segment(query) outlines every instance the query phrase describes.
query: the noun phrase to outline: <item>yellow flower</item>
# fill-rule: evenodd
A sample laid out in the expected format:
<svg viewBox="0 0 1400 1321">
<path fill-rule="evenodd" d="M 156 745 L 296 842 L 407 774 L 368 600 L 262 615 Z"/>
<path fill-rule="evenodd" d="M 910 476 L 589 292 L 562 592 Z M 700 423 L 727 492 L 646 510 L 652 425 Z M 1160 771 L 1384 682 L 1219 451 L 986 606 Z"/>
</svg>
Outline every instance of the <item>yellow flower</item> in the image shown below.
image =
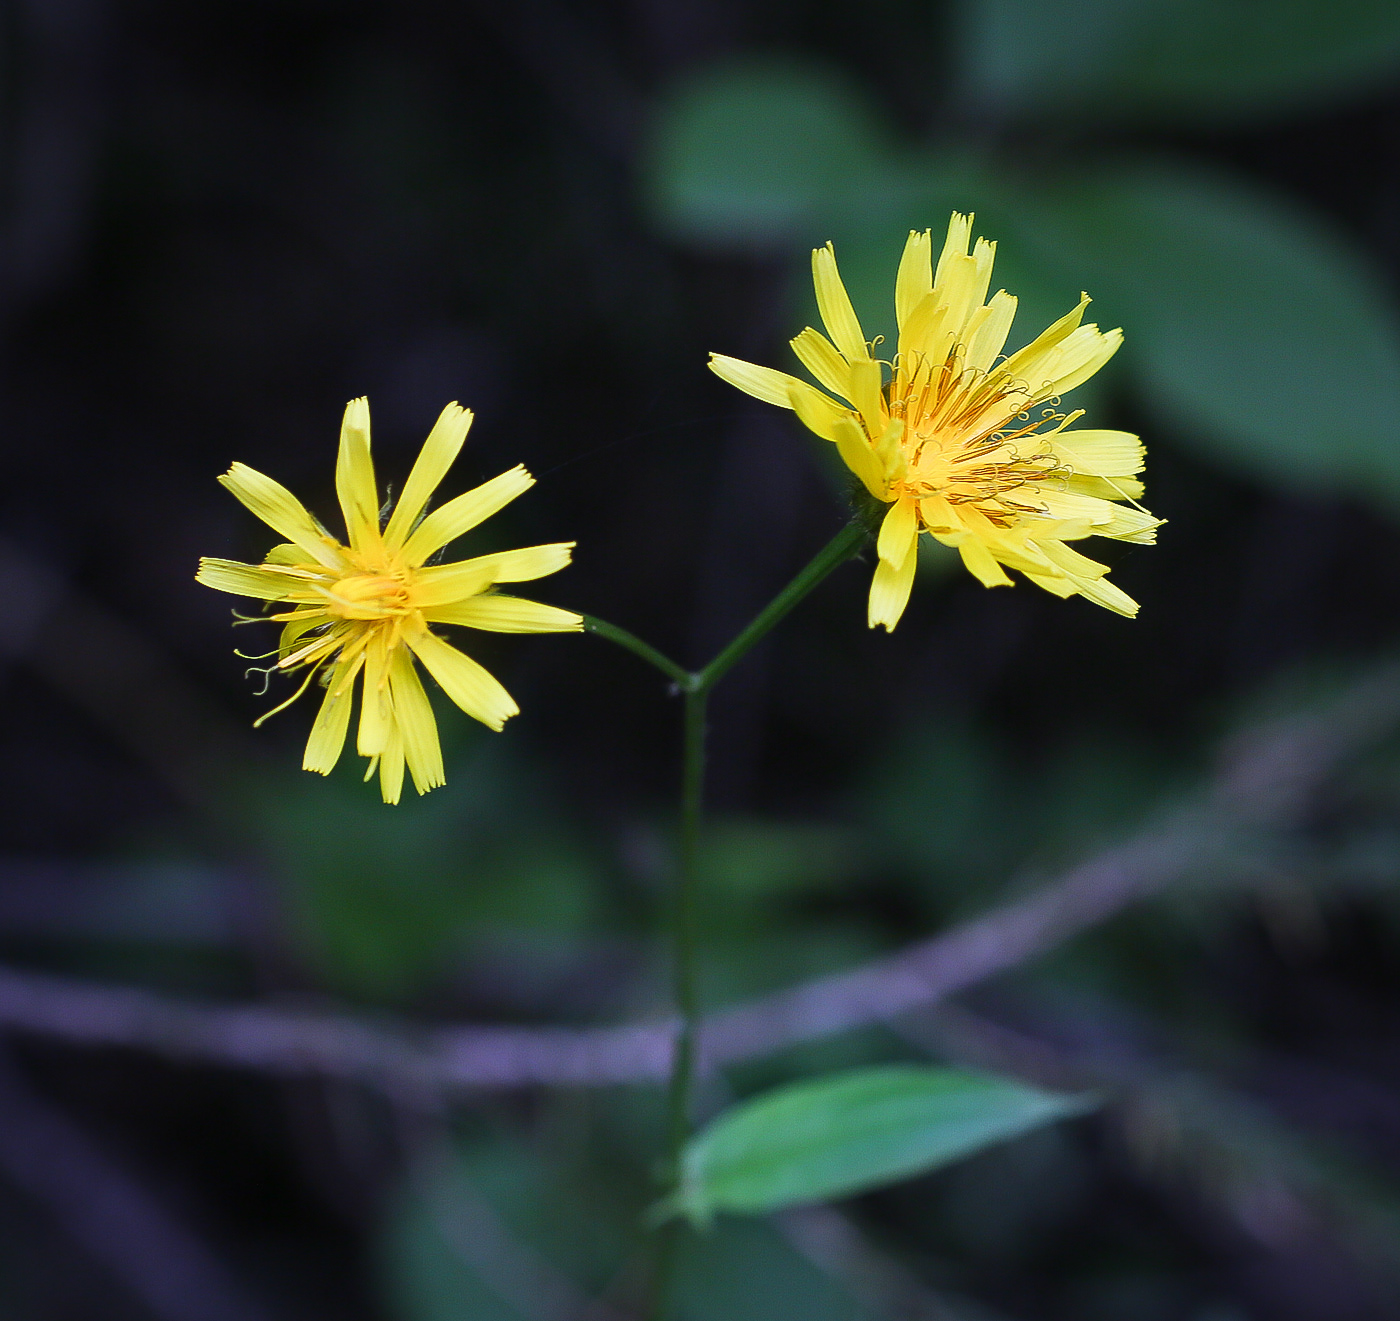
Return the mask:
<svg viewBox="0 0 1400 1321">
<path fill-rule="evenodd" d="M 1001 357 L 1018 301 L 1003 290 L 986 299 L 996 245 L 980 238 L 969 256 L 972 217 L 954 213 L 935 272 L 929 231 L 911 232 L 896 276 L 897 353 L 889 365 L 873 357 L 837 270 L 832 244 L 812 253 L 817 304 L 830 338 L 809 327 L 791 342 L 799 359 L 832 396 L 785 373 L 715 354 L 709 366 L 723 379 L 761 400 L 792 409 L 811 431 L 835 444 L 843 461 L 876 499 L 889 505 L 880 527 L 868 615 L 870 626 L 895 627 L 908 601 L 921 531 L 958 550 L 966 567 L 986 586 L 1010 585 L 1009 567 L 1062 598 L 1077 594 L 1123 615 L 1135 616 L 1138 604 L 1105 578 L 1108 569 L 1065 544 L 1092 535 L 1150 544 L 1161 522 L 1139 506 L 1144 449 L 1137 436 L 1117 430 L 1067 430 L 1083 413 L 1059 414 L 1058 398 L 1090 378 L 1119 348 L 1122 334 L 1081 323 L 1088 296 L 1026 347 Z"/>
<path fill-rule="evenodd" d="M 348 731 L 355 679 L 364 676 L 356 749 L 371 760 L 366 780 L 378 769 L 385 803 L 399 801 L 405 763 L 420 794 L 445 783 L 434 713 L 412 661 L 417 658 L 459 708 L 496 731 L 519 708 L 493 675 L 438 636 L 429 625 L 462 625 L 485 630 L 523 633 L 582 630 L 582 618 L 572 612 L 494 592 L 495 584 L 533 580 L 567 565 L 574 542 L 522 548 L 453 563 L 427 564 L 442 547 L 491 516 L 535 483 L 521 465 L 427 513 L 425 506 L 463 445 L 473 414 L 451 403 L 438 418 L 387 521 L 383 521 L 371 457 L 367 399 L 351 400 L 343 417 L 335 485 L 348 533 L 348 546 L 333 538 L 290 492 L 267 476 L 237 462 L 220 480 L 246 507 L 289 541 L 270 550 L 260 566 L 213 558 L 201 558 L 197 581 L 216 589 L 286 606 L 268 617 L 283 624 L 276 670 L 308 669 L 306 679 L 286 707 L 319 675 L 326 691 L 305 750 L 304 769 L 327 775 L 338 761 Z"/>
</svg>

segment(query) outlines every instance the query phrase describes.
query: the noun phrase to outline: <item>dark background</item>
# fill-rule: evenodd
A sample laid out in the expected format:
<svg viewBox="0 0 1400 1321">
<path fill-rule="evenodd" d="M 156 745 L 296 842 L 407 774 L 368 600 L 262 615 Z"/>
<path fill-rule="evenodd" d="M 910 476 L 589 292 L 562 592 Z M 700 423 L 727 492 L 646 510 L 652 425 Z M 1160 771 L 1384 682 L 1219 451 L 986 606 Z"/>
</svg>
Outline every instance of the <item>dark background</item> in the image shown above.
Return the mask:
<svg viewBox="0 0 1400 1321">
<path fill-rule="evenodd" d="M 1386 4 L 873 0 L 437 3 L 9 1 L 0 6 L 0 420 L 3 435 L 0 951 L 15 966 L 190 995 L 474 1021 L 593 1022 L 656 1013 L 667 1001 L 657 927 L 668 877 L 678 715 L 657 676 L 592 637 L 472 639 L 524 712 L 496 737 L 442 707 L 448 788 L 391 811 L 347 760 L 326 783 L 297 772 L 310 703 L 248 732 L 265 699 L 231 651 L 230 600 L 193 584 L 199 554 L 257 559 L 271 539 L 213 480 L 236 459 L 277 477 L 329 520 L 337 423 L 346 399 L 369 395 L 381 479 L 400 482 L 442 404 L 457 398 L 478 416 L 445 494 L 524 461 L 540 483 L 479 535 L 482 548 L 577 538 L 576 564 L 534 594 L 630 627 L 688 664 L 706 659 L 841 525 L 841 478 L 793 418 L 740 396 L 704 370 L 711 349 L 791 369 L 786 340 L 810 319 L 806 251 L 832 236 L 871 334 L 882 327 L 903 234 L 969 208 L 1001 246 L 995 282 L 1023 295 L 1018 346 L 1089 288 L 1100 324 L 1126 327 L 1124 359 L 1070 402 L 1148 441 L 1148 506 L 1168 520 L 1159 546 L 1101 549 L 1143 614 L 1134 622 L 1029 587 L 990 592 L 933 555 L 893 636 L 863 626 L 869 565 L 843 569 L 724 685 L 714 703 L 707 997 L 714 1004 L 889 950 L 1124 835 L 1208 771 L 1217 740 L 1260 709 L 1307 702 L 1389 655 L 1400 605 L 1400 338 L 1392 314 L 1400 236 L 1400 16 Z M 1385 749 L 1356 764 L 1272 853 L 1150 904 L 972 1000 L 978 1016 L 1160 1078 L 1137 1101 L 805 1221 L 728 1226 L 699 1251 L 688 1305 L 694 1318 L 909 1316 L 1015 1321 L 1345 1321 L 1400 1316 L 1400 1088 L 1397 764 Z M 622 1307 L 657 1128 L 650 1090 L 483 1097 L 424 1127 L 355 1087 L 265 1078 L 22 1038 L 0 1066 L 0 1319 L 261 1317 L 442 1321 L 557 1316 L 530 1283 L 535 1265 Z M 735 1091 L 837 1064 L 917 1055 L 929 1042 L 876 1031 L 734 1073 Z"/>
</svg>

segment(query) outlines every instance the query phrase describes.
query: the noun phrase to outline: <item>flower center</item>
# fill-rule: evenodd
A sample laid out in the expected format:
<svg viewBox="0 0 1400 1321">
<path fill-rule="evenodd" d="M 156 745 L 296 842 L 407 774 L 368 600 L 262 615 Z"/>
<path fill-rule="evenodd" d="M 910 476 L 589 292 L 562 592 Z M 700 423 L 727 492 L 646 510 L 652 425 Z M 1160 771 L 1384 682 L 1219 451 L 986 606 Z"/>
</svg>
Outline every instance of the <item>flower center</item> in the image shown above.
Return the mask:
<svg viewBox="0 0 1400 1321">
<path fill-rule="evenodd" d="M 1024 388 L 1004 375 L 959 369 L 956 349 L 939 368 L 917 370 L 902 392 L 891 382 L 890 415 L 905 419 L 906 429 L 902 446 L 906 467 L 903 476 L 893 484 L 897 493 L 917 498 L 937 494 L 954 504 L 975 504 L 996 523 L 1006 522 L 1011 513 L 1035 511 L 1034 490 L 1027 490 L 1021 500 L 1007 498 L 1024 487 L 1034 487 L 1060 473 L 1060 465 L 1035 431 L 1052 417 L 1031 420 L 1024 410 L 1031 401 Z"/>
<path fill-rule="evenodd" d="M 381 574 L 362 573 L 342 577 L 332 586 L 323 588 L 327 598 L 326 611 L 343 619 L 371 620 L 405 615 L 410 610 L 408 586 L 400 578 Z"/>
</svg>

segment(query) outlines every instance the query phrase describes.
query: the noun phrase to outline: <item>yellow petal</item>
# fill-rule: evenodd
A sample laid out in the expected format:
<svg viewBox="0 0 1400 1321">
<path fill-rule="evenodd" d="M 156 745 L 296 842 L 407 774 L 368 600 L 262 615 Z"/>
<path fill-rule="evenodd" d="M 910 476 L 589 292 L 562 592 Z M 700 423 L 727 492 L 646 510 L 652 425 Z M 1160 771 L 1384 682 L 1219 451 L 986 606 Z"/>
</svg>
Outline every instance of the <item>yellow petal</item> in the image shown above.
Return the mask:
<svg viewBox="0 0 1400 1321">
<path fill-rule="evenodd" d="M 389 673 L 392 708 L 407 766 L 418 792 L 422 794 L 446 782 L 434 713 L 414 667 L 410 651 L 405 647 L 397 647 L 391 659 Z"/>
<path fill-rule="evenodd" d="M 995 294 L 986 306 L 986 314 L 979 319 L 975 328 L 969 331 L 966 341 L 965 365 L 983 373 L 991 368 L 1004 346 L 1017 309 L 1017 299 L 1003 290 Z"/>
<path fill-rule="evenodd" d="M 574 542 L 522 548 L 421 570 L 416 577 L 413 588 L 413 606 L 417 609 L 434 612 L 476 596 L 494 583 L 528 581 L 559 571 L 569 564 Z"/>
<path fill-rule="evenodd" d="M 1103 499 L 1133 501 L 1142 499 L 1145 492 L 1144 484 L 1138 479 L 1125 477 L 1104 478 L 1077 474 L 1073 474 L 1066 479 L 1065 488 L 1073 492 L 1096 496 Z"/>
<path fill-rule="evenodd" d="M 415 576 L 411 590 L 411 605 L 417 610 L 431 610 L 464 600 L 484 591 L 496 581 L 494 564 L 490 556 L 477 559 L 433 566 L 419 571 Z"/>
<path fill-rule="evenodd" d="M 444 408 L 423 446 L 392 512 L 384 533 L 385 544 L 391 551 L 399 548 L 424 510 L 431 496 L 460 452 L 473 419 L 473 413 L 454 402 Z"/>
<path fill-rule="evenodd" d="M 708 364 L 711 371 L 735 387 L 756 398 L 779 407 L 790 408 L 789 391 L 791 386 L 806 384 L 785 373 L 723 355 L 712 353 Z"/>
<path fill-rule="evenodd" d="M 370 757 L 382 754 L 388 743 L 393 724 L 387 671 L 388 667 L 387 647 L 381 635 L 375 634 L 364 651 L 363 686 L 360 718 L 357 736 L 357 749 L 360 755 Z"/>
<path fill-rule="evenodd" d="M 818 331 L 809 326 L 790 342 L 795 354 L 812 375 L 827 389 L 847 399 L 851 398 L 851 373 L 850 366 L 830 341 Z"/>
<path fill-rule="evenodd" d="M 851 400 L 863 419 L 868 433 L 873 436 L 882 435 L 888 421 L 882 387 L 882 364 L 875 360 L 868 358 L 851 364 L 850 372 L 851 390 Z"/>
<path fill-rule="evenodd" d="M 951 216 L 944 245 L 941 251 L 934 278 L 934 289 L 938 290 L 943 286 L 949 265 L 956 259 L 966 257 L 971 237 L 973 215 L 954 212 Z"/>
<path fill-rule="evenodd" d="M 813 250 L 813 273 L 816 298 L 821 318 L 832 340 L 843 355 L 852 363 L 867 359 L 869 355 L 866 340 L 838 271 L 833 246 L 829 241 L 824 247 Z"/>
<path fill-rule="evenodd" d="M 1011 586 L 1012 581 L 1002 568 L 986 545 L 975 536 L 967 536 L 957 547 L 964 564 L 973 575 L 986 587 Z"/>
<path fill-rule="evenodd" d="M 1047 355 L 1040 368 L 1047 380 L 1050 389 L 1057 394 L 1066 394 L 1094 375 L 1119 349 L 1123 338 L 1121 328 L 1104 333 L 1093 324 L 1080 327 Z"/>
<path fill-rule="evenodd" d="M 335 478 L 337 495 L 345 522 L 350 546 L 361 551 L 377 540 L 379 527 L 378 513 L 379 502 L 370 450 L 370 418 L 367 398 L 361 397 L 348 402 L 343 417 Z"/>
<path fill-rule="evenodd" d="M 1094 603 L 1129 618 L 1136 618 L 1140 608 L 1137 602 L 1105 578 L 1075 583 L 1078 593 Z"/>
<path fill-rule="evenodd" d="M 499 732 L 506 720 L 518 713 L 519 708 L 500 683 L 478 663 L 426 630 L 409 638 L 410 645 L 429 672 L 452 701 L 467 714 Z"/>
<path fill-rule="evenodd" d="M 338 762 L 346 738 L 353 700 L 353 687 L 344 680 L 352 676 L 363 658 L 358 658 L 353 662 L 340 662 L 332 668 L 326 691 L 306 744 L 302 768 L 327 776 Z"/>
<path fill-rule="evenodd" d="M 926 364 L 939 365 L 945 360 L 953 344 L 952 333 L 944 330 L 947 308 L 938 293 L 930 293 L 918 304 L 900 331 L 898 351 L 901 378 L 907 382 Z"/>
<path fill-rule="evenodd" d="M 837 424 L 842 418 L 851 419 L 850 410 L 814 388 L 794 379 L 789 395 L 790 403 L 805 426 L 820 437 L 829 441 L 835 441 Z"/>
<path fill-rule="evenodd" d="M 426 612 L 425 617 L 429 622 L 461 625 L 490 631 L 516 633 L 539 633 L 583 630 L 583 621 L 580 615 L 563 609 L 515 597 L 494 594 L 478 596 Z"/>
<path fill-rule="evenodd" d="M 533 580 L 558 571 L 570 563 L 575 542 L 545 544 L 496 553 L 461 562 L 462 566 L 478 566 L 491 572 L 493 582 L 516 582 Z M 424 576 L 433 571 L 425 571 Z"/>
<path fill-rule="evenodd" d="M 915 500 L 906 497 L 894 502 L 889 508 L 882 522 L 877 540 L 877 554 L 880 560 L 897 570 L 903 566 L 907 557 L 914 551 L 918 533 L 918 520 Z"/>
<path fill-rule="evenodd" d="M 905 610 L 911 589 L 918 558 L 917 554 L 908 554 L 901 567 L 896 569 L 883 559 L 877 560 L 868 601 L 868 625 L 871 629 L 881 625 L 891 632 Z"/>
<path fill-rule="evenodd" d="M 981 304 L 976 292 L 979 278 L 976 262 L 972 257 L 964 255 L 950 257 L 944 265 L 936 291 L 937 299 L 947 308 L 941 328 L 952 332 L 955 337 L 960 337 L 975 307 Z"/>
<path fill-rule="evenodd" d="M 896 279 L 895 298 L 897 325 L 901 331 L 917 306 L 932 291 L 931 232 L 927 229 L 923 231 L 911 231 L 901 258 Z"/>
<path fill-rule="evenodd" d="M 400 801 L 405 760 L 402 740 L 398 730 L 393 729 L 382 753 L 377 759 L 380 778 L 382 799 L 386 805 L 395 805 Z"/>
<path fill-rule="evenodd" d="M 933 495 L 919 499 L 919 515 L 926 529 L 935 533 L 964 532 L 961 522 L 953 508 L 943 496 Z"/>
<path fill-rule="evenodd" d="M 883 500 L 887 498 L 886 484 L 882 466 L 864 432 L 852 417 L 846 415 L 838 419 L 834 428 L 835 440 L 840 456 L 845 464 L 876 498 Z"/>
<path fill-rule="evenodd" d="M 1110 506 L 1112 513 L 1105 523 L 1094 527 L 1095 534 L 1138 544 L 1155 544 L 1157 530 L 1164 522 L 1144 510 L 1115 504 Z"/>
<path fill-rule="evenodd" d="M 304 580 L 273 569 L 217 558 L 205 557 L 200 560 L 195 580 L 203 585 L 229 593 L 270 601 L 285 599 L 292 593 L 305 587 Z"/>
<path fill-rule="evenodd" d="M 241 463 L 234 463 L 228 472 L 217 479 L 254 514 L 305 552 L 310 558 L 327 567 L 340 567 L 341 558 L 333 543 L 323 533 L 301 503 L 289 491 L 274 480 Z"/>
<path fill-rule="evenodd" d="M 1054 565 L 1064 571 L 1077 581 L 1081 580 L 1088 581 L 1100 579 L 1108 572 L 1108 567 L 1083 555 L 1057 540 L 1037 538 L 1036 545 Z"/>
<path fill-rule="evenodd" d="M 1044 365 L 1049 353 L 1079 328 L 1085 310 L 1090 300 L 1088 294 L 1082 294 L 1079 304 L 1049 327 L 1030 343 L 1009 357 L 1001 369 L 1013 379 L 1027 382 L 1032 392 L 1037 392 L 1047 377 Z"/>
<path fill-rule="evenodd" d="M 1053 568 L 1049 570 L 1022 570 L 1030 581 L 1060 598 L 1065 599 L 1078 593 L 1079 589 L 1073 581 L 1063 574 Z"/>
<path fill-rule="evenodd" d="M 437 550 L 487 519 L 532 486 L 535 480 L 523 466 L 518 466 L 453 499 L 427 515 L 409 537 L 401 550 L 402 558 L 409 564 L 422 564 Z"/>
<path fill-rule="evenodd" d="M 1131 476 L 1143 470 L 1145 449 L 1138 436 L 1123 431 L 1087 429 L 1057 432 L 1050 438 L 1052 451 L 1078 474 L 1101 476 Z"/>
</svg>

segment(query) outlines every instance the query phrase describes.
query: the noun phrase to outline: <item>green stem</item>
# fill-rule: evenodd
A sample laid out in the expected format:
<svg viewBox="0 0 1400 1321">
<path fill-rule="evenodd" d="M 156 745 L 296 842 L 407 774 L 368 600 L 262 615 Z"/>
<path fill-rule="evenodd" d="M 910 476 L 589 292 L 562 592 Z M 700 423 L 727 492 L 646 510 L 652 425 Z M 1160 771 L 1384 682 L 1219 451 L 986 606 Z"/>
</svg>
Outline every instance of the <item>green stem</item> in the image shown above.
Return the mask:
<svg viewBox="0 0 1400 1321">
<path fill-rule="evenodd" d="M 685 693 L 679 880 L 674 913 L 673 948 L 674 995 L 679 1022 L 669 1087 L 670 1148 L 672 1183 L 679 1179 L 681 1152 L 689 1136 L 698 1017 L 697 962 L 697 930 L 699 874 L 698 858 L 704 782 L 707 691 L 693 688 Z"/>
<path fill-rule="evenodd" d="M 682 1153 L 690 1136 L 698 1046 L 699 1006 L 697 956 L 697 923 L 699 903 L 699 845 L 703 806 L 707 701 L 710 690 L 803 599 L 835 569 L 858 552 L 869 531 L 859 517 L 846 526 L 805 566 L 768 606 L 700 671 L 689 672 L 631 633 L 592 616 L 584 616 L 585 630 L 626 648 L 671 678 L 684 696 L 684 721 L 679 880 L 673 912 L 673 977 L 678 1026 L 668 1089 L 668 1175 L 672 1192 L 680 1185 Z M 674 1221 L 662 1228 L 652 1286 L 655 1316 L 666 1317 L 673 1311 L 669 1300 L 681 1227 Z"/>
<path fill-rule="evenodd" d="M 594 616 L 587 615 L 583 617 L 585 631 L 610 641 L 630 651 L 668 676 L 684 691 L 691 686 L 693 675 L 681 666 L 644 641 L 628 631 Z"/>
<path fill-rule="evenodd" d="M 693 686 L 699 691 L 708 691 L 760 640 L 836 568 L 849 559 L 859 550 L 868 534 L 865 522 L 858 517 L 840 531 L 794 578 L 752 622 L 694 677 Z"/>
</svg>

